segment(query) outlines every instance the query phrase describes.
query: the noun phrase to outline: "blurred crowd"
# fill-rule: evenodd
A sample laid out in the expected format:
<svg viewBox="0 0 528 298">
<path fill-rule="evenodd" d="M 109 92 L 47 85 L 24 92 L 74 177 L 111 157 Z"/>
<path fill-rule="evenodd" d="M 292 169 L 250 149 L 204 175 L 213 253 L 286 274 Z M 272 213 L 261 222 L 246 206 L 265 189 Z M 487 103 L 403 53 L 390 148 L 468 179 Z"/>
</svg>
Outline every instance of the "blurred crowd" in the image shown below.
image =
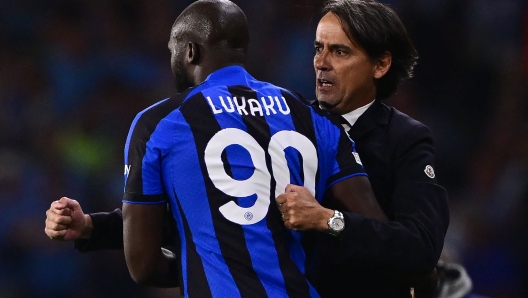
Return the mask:
<svg viewBox="0 0 528 298">
<path fill-rule="evenodd" d="M 167 42 L 174 18 L 192 1 L 150 0 L 1 0 L 0 9 L 0 297 L 168 297 L 175 294 L 175 290 L 153 290 L 135 285 L 129 276 L 122 251 L 78 254 L 72 244 L 52 241 L 43 233 L 45 213 L 52 201 L 66 196 L 79 200 L 85 212 L 108 211 L 120 207 L 123 187 L 123 146 L 133 117 L 144 108 L 174 93 Z M 528 2 L 523 0 L 382 0 L 397 11 L 411 35 L 420 56 L 414 78 L 387 102 L 429 126 L 434 131 L 437 153 L 436 171 L 440 184 L 447 188 L 450 197 L 451 221 L 442 258 L 465 266 L 472 280 L 475 293 L 492 297 L 528 297 Z M 308 98 L 314 98 L 313 41 L 322 0 L 234 0 L 246 13 L 250 26 L 251 41 L 248 70 L 256 77 L 298 91 Z"/>
</svg>

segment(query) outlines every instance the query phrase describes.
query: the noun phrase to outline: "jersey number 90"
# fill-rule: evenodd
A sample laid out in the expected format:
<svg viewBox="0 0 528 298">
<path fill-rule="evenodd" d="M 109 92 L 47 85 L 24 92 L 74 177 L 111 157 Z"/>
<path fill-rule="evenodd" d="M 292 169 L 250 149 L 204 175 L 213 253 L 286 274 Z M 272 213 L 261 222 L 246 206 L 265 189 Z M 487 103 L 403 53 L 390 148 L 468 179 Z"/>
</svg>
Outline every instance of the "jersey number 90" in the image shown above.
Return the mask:
<svg viewBox="0 0 528 298">
<path fill-rule="evenodd" d="M 257 223 L 263 219 L 267 214 L 270 202 L 272 176 L 267 169 L 264 150 L 251 135 L 244 131 L 236 128 L 228 128 L 220 131 L 214 135 L 208 143 L 205 150 L 205 162 L 209 176 L 216 188 L 228 195 L 239 198 L 247 197 L 256 194 L 257 198 L 253 206 L 249 207 L 242 207 L 231 201 L 221 206 L 219 210 L 224 217 L 230 221 L 242 225 L 249 225 Z M 272 170 L 273 177 L 276 182 L 275 196 L 284 192 L 286 186 L 290 181 L 290 175 L 284 150 L 289 147 L 293 147 L 301 154 L 303 163 L 304 185 L 311 193 L 315 195 L 315 179 L 318 163 L 317 152 L 312 142 L 305 136 L 295 131 L 284 130 L 276 133 L 271 138 L 267 150 L 271 158 Z M 234 179 L 226 173 L 221 157 L 224 150 L 231 145 L 240 145 L 248 151 L 255 169 L 252 175 L 245 180 L 238 180 Z"/>
</svg>

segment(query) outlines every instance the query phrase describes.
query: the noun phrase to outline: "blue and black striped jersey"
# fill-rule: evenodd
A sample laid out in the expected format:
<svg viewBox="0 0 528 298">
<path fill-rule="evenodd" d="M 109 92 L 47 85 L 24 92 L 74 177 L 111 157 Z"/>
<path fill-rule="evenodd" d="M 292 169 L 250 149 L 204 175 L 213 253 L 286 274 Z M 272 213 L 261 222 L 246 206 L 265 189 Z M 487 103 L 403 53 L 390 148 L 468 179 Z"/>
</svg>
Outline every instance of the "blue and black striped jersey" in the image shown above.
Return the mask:
<svg viewBox="0 0 528 298">
<path fill-rule="evenodd" d="M 240 66 L 230 66 L 212 73 L 202 84 L 176 96 L 157 103 L 138 114 L 131 127 L 125 148 L 125 203 L 140 204 L 170 204 L 181 241 L 181 255 L 184 292 L 186 297 L 320 297 L 304 276 L 305 253 L 301 244 L 301 234 L 285 228 L 275 201 L 289 183 L 306 186 L 320 202 L 326 189 L 338 181 L 357 175 L 366 175 L 361 165 L 357 164 L 353 154 L 354 144 L 343 131 L 339 123 L 330 119 L 326 113 L 310 106 L 296 94 L 268 83 L 255 80 Z"/>
</svg>

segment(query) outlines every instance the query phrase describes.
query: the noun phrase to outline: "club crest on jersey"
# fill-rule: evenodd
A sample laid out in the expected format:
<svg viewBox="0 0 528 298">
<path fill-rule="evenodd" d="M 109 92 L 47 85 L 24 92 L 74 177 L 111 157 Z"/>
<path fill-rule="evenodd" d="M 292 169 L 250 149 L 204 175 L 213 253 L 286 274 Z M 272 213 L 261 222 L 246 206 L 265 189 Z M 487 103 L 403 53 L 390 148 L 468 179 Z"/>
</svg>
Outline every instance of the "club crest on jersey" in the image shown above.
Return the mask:
<svg viewBox="0 0 528 298">
<path fill-rule="evenodd" d="M 244 218 L 249 221 L 253 219 L 253 214 L 251 212 L 247 212 L 244 214 Z"/>
<path fill-rule="evenodd" d="M 433 167 L 431 165 L 427 165 L 424 170 L 425 173 L 428 177 L 432 179 L 435 178 L 435 173 Z"/>
</svg>

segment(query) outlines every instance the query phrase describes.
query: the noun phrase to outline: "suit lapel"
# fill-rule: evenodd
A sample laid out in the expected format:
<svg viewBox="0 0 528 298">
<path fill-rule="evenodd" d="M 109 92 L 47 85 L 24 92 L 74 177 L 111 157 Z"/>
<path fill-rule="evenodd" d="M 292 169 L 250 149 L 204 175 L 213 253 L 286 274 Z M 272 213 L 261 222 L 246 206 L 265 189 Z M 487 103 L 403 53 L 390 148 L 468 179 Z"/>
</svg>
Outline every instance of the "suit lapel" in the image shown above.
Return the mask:
<svg viewBox="0 0 528 298">
<path fill-rule="evenodd" d="M 347 125 L 352 127 L 346 132 L 354 141 L 359 138 L 379 125 L 382 126 L 386 126 L 389 121 L 391 112 L 389 107 L 384 104 L 379 100 L 375 100 L 375 102 L 361 115 L 353 126 L 351 126 L 345 118 L 339 116 L 341 123 L 349 124 Z M 318 104 L 317 100 L 315 100 L 310 102 L 311 105 L 318 108 Z"/>
<path fill-rule="evenodd" d="M 356 122 L 348 132 L 351 138 L 354 140 L 358 139 L 368 132 L 374 129 L 379 125 L 387 125 L 389 121 L 390 113 L 390 109 L 379 100 L 375 100 L 375 102 L 360 116 Z"/>
</svg>

